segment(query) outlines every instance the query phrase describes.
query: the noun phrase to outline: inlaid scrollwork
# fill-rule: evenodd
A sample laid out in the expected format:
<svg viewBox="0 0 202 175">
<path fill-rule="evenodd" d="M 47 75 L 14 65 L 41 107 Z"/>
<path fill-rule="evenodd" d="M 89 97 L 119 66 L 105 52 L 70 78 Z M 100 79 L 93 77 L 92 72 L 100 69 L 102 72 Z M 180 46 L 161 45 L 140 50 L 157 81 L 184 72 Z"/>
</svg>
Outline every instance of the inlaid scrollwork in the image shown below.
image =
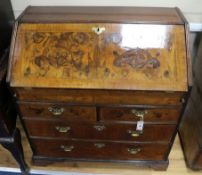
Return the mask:
<svg viewBox="0 0 202 175">
<path fill-rule="evenodd" d="M 41 43 L 44 39 L 45 37 L 45 33 L 37 32 L 33 34 L 33 39 L 34 43 Z"/>
<path fill-rule="evenodd" d="M 114 72 L 114 68 L 118 68 L 120 69 L 119 73 L 123 76 L 127 76 L 132 70 L 142 70 L 143 73 L 148 76 L 148 77 L 152 75 L 152 70 L 158 69 L 160 66 L 160 62 L 158 58 L 160 54 L 158 53 L 154 56 L 147 50 L 142 49 L 138 48 L 122 48 L 120 45 L 122 41 L 122 37 L 120 33 L 105 33 L 99 36 L 92 32 L 63 32 L 59 33 L 47 32 L 36 32 L 32 34 L 32 40 L 35 45 L 33 52 L 34 58 L 33 62 L 38 68 L 38 76 L 45 76 L 50 71 L 51 67 L 57 69 L 62 69 L 62 76 L 67 77 L 77 74 L 78 77 L 82 75 L 87 77 L 89 76 L 94 77 L 98 76 L 103 77 L 112 77 L 117 76 L 118 71 Z M 29 76 L 31 72 L 25 71 L 24 75 Z M 108 56 L 112 61 L 113 65 L 109 65 L 109 60 Z M 108 47 L 113 47 L 114 49 L 109 50 Z M 107 56 L 101 55 L 107 53 Z"/>
<path fill-rule="evenodd" d="M 113 53 L 115 58 L 114 61 L 114 66 L 118 67 L 122 67 L 126 65 L 128 65 L 135 69 L 141 69 L 145 67 L 156 69 L 159 67 L 160 67 L 160 63 L 158 59 L 151 56 L 146 51 L 139 49 L 132 49 L 127 51 L 122 54 L 117 53 L 119 52 L 114 51 Z M 149 56 L 151 57 L 148 57 Z"/>
</svg>

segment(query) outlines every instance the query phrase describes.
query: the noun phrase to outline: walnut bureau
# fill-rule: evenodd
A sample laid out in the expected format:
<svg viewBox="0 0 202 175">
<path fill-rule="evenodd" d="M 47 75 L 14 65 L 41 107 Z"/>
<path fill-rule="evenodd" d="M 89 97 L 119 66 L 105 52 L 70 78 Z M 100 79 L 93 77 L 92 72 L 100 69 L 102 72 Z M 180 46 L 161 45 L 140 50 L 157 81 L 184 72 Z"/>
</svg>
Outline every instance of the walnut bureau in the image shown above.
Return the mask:
<svg viewBox="0 0 202 175">
<path fill-rule="evenodd" d="M 33 163 L 42 164 L 50 162 L 67 160 L 72 161 L 91 161 L 122 162 L 133 163 L 137 166 L 147 166 L 156 169 L 166 169 L 168 165 L 168 156 L 174 140 L 189 87 L 191 87 L 190 62 L 187 44 L 188 38 L 188 31 L 187 24 L 179 9 L 175 8 L 151 8 L 129 7 L 28 7 L 17 20 L 13 37 L 9 69 L 7 80 L 14 95 L 19 112 L 33 151 Z"/>
</svg>

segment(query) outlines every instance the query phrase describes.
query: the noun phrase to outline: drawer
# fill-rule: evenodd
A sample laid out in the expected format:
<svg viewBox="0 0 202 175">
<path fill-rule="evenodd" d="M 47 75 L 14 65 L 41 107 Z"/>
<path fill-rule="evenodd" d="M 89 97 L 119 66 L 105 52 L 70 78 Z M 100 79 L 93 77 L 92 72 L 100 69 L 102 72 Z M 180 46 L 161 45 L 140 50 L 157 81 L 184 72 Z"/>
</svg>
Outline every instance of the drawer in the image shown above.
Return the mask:
<svg viewBox="0 0 202 175">
<path fill-rule="evenodd" d="M 76 120 L 80 120 L 80 121 L 84 120 L 92 121 L 96 121 L 96 108 L 94 107 L 89 107 L 73 106 L 69 106 L 64 104 L 48 103 L 27 103 L 19 102 L 19 110 L 23 117 L 38 118 L 57 119 L 66 119 L 74 121 Z"/>
<path fill-rule="evenodd" d="M 139 144 L 132 143 L 134 144 L 120 143 L 102 142 L 98 142 L 76 141 L 60 140 L 36 139 L 32 139 L 32 142 L 35 149 L 35 154 L 39 156 L 43 156 L 63 158 L 86 159 L 84 158 L 94 159 L 111 160 L 109 159 L 116 160 L 160 160 L 164 159 L 164 157 L 167 151 L 168 147 L 168 145 L 164 144 L 143 144 L 137 143 Z"/>
<path fill-rule="evenodd" d="M 145 122 L 174 122 L 176 123 L 180 114 L 180 108 L 136 108 L 138 107 L 130 108 L 126 108 L 122 107 L 118 108 L 114 107 L 110 108 L 106 107 L 104 107 L 100 109 L 100 120 L 103 121 L 138 121 L 143 117 Z"/>
<path fill-rule="evenodd" d="M 113 104 L 118 105 L 116 104 L 131 105 L 181 105 L 183 100 L 182 100 L 185 94 L 184 92 L 175 92 L 171 93 L 167 92 L 147 91 L 136 91 L 102 90 L 78 90 L 80 89 L 75 90 L 57 89 L 27 88 L 15 88 L 17 98 L 23 101 L 37 101 L 60 102 L 70 103 L 89 104 L 108 104 L 112 105 Z"/>
<path fill-rule="evenodd" d="M 160 124 L 156 125 L 152 124 L 145 124 L 143 133 L 136 132 L 136 124 L 122 124 L 106 123 L 104 124 L 98 123 L 70 122 L 63 122 L 32 120 L 25 120 L 25 125 L 27 129 L 30 136 L 33 137 L 41 137 L 64 138 L 89 139 L 114 140 L 137 141 L 156 141 L 169 142 L 173 134 L 176 125 L 170 125 Z"/>
</svg>

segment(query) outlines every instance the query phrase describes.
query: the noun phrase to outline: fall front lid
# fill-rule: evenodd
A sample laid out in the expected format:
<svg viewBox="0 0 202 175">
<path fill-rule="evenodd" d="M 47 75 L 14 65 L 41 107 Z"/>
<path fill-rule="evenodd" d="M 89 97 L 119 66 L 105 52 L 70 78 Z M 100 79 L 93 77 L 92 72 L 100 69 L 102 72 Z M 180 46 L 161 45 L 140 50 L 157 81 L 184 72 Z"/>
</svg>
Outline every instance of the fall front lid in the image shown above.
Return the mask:
<svg viewBox="0 0 202 175">
<path fill-rule="evenodd" d="M 19 24 L 17 32 L 14 51 L 12 55 L 10 85 L 14 87 L 31 87 L 70 88 L 93 89 L 154 90 L 179 91 L 187 91 L 187 72 L 185 34 L 183 25 L 163 25 L 141 24 L 105 24 L 101 23 L 63 24 L 27 24 Z"/>
</svg>

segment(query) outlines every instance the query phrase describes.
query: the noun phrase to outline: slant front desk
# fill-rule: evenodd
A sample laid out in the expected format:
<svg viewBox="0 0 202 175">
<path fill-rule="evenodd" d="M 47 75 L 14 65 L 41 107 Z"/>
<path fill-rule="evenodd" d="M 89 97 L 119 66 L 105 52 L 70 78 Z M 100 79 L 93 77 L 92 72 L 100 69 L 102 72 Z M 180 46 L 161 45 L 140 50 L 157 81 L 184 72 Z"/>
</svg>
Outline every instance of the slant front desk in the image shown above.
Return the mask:
<svg viewBox="0 0 202 175">
<path fill-rule="evenodd" d="M 33 151 L 33 159 L 34 163 L 42 164 L 57 161 L 67 160 L 72 161 L 91 161 L 124 162 L 132 163 L 139 166 L 147 166 L 157 169 L 166 169 L 168 165 L 168 157 L 176 132 L 188 89 L 191 84 L 190 73 L 190 61 L 188 57 L 187 42 L 187 25 L 180 11 L 176 8 L 99 7 L 28 7 L 17 21 L 13 37 L 9 71 L 7 79 L 15 96 L 18 109 Z"/>
</svg>

